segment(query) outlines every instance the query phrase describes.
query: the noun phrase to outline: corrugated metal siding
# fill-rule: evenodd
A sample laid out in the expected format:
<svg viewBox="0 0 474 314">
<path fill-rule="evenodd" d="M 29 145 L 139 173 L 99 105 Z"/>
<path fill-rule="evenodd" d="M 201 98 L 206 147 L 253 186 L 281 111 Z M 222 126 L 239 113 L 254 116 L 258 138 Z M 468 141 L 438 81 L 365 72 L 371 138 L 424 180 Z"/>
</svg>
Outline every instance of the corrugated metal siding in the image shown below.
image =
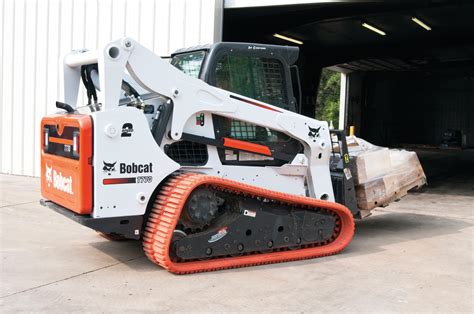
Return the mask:
<svg viewBox="0 0 474 314">
<path fill-rule="evenodd" d="M 125 36 L 132 37 L 160 55 L 168 55 L 176 49 L 189 46 L 215 42 L 221 39 L 222 0 L 0 0 L 0 41 L 2 45 L 0 59 L 0 172 L 13 174 L 39 176 L 39 125 L 42 116 L 55 112 L 54 103 L 59 97 L 60 55 L 74 49 L 83 48 L 94 49 L 109 41 Z"/>
</svg>

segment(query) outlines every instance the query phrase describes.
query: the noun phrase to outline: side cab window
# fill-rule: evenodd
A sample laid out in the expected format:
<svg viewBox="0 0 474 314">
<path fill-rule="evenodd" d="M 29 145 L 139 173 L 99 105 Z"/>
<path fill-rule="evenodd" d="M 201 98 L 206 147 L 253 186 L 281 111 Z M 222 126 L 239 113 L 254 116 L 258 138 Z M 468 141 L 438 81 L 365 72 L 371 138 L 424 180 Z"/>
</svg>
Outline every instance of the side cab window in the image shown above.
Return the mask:
<svg viewBox="0 0 474 314">
<path fill-rule="evenodd" d="M 282 63 L 278 59 L 265 57 L 223 54 L 217 61 L 214 74 L 216 87 L 220 88 L 245 96 L 289 110 L 289 102 L 286 87 L 285 74 L 285 70 Z"/>
<path fill-rule="evenodd" d="M 175 55 L 171 61 L 171 64 L 180 70 L 192 77 L 199 78 L 200 73 L 202 65 L 205 55 L 205 51 L 197 51 L 193 52 Z"/>
</svg>

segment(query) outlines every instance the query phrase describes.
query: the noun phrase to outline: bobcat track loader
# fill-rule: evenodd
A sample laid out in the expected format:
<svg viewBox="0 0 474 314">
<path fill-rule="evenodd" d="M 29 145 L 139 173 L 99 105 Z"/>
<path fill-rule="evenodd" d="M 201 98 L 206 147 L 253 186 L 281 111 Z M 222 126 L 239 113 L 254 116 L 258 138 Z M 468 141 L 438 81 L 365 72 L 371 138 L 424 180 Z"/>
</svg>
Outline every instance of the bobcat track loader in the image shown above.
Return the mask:
<svg viewBox="0 0 474 314">
<path fill-rule="evenodd" d="M 298 91 L 294 64 L 298 55 L 298 48 L 238 43 L 222 43 L 177 51 L 169 62 L 157 56 L 132 39 L 124 38 L 108 44 L 98 51 L 75 51 L 63 57 L 63 99 L 55 105 L 62 109 L 60 113 L 44 117 L 41 124 L 41 168 L 42 204 L 109 237 L 142 240 L 145 253 L 151 261 L 174 273 L 182 274 L 312 258 L 339 253 L 348 245 L 354 234 L 354 219 L 358 214 L 343 132 L 331 134 L 327 123 L 299 115 L 299 104 L 294 96 Z M 81 83 L 86 88 L 88 104 L 77 104 Z M 331 149 L 335 136 L 339 138 L 340 149 L 337 159 Z"/>
</svg>

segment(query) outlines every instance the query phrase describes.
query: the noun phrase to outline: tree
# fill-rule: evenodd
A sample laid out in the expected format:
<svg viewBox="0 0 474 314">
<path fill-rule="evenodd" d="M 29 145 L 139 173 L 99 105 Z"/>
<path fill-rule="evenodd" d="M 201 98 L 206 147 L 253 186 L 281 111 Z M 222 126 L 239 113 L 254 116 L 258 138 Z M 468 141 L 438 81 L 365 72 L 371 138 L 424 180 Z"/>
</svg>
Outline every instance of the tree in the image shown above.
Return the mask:
<svg viewBox="0 0 474 314">
<path fill-rule="evenodd" d="M 334 127 L 338 125 L 339 113 L 340 87 L 340 83 L 341 77 L 340 73 L 323 68 L 322 70 L 319 88 L 317 92 L 315 115 L 316 119 L 321 120 L 328 121 L 329 124 L 333 123 Z"/>
</svg>

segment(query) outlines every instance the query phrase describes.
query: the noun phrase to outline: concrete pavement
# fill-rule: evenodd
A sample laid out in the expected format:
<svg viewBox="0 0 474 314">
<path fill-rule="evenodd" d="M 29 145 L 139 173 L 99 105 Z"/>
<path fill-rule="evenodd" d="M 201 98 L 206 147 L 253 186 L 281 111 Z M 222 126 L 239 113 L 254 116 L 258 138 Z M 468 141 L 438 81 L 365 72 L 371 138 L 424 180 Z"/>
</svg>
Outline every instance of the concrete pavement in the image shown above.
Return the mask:
<svg viewBox="0 0 474 314">
<path fill-rule="evenodd" d="M 453 188 L 436 187 L 421 193 L 410 194 L 399 202 L 377 211 L 368 219 L 357 222 L 355 239 L 343 253 L 335 256 L 303 261 L 183 276 L 173 275 L 149 262 L 142 252 L 140 241 L 109 242 L 92 231 L 69 220 L 37 204 L 40 197 L 38 179 L 6 175 L 0 175 L 0 231 L 1 241 L 0 304 L 1 312 L 36 311 L 126 312 L 131 311 L 155 312 L 160 311 L 264 311 L 268 312 L 291 311 L 305 312 L 326 311 L 388 312 L 392 311 L 473 312 L 473 226 L 474 182 L 470 179 L 466 193 L 448 193 Z"/>
</svg>

